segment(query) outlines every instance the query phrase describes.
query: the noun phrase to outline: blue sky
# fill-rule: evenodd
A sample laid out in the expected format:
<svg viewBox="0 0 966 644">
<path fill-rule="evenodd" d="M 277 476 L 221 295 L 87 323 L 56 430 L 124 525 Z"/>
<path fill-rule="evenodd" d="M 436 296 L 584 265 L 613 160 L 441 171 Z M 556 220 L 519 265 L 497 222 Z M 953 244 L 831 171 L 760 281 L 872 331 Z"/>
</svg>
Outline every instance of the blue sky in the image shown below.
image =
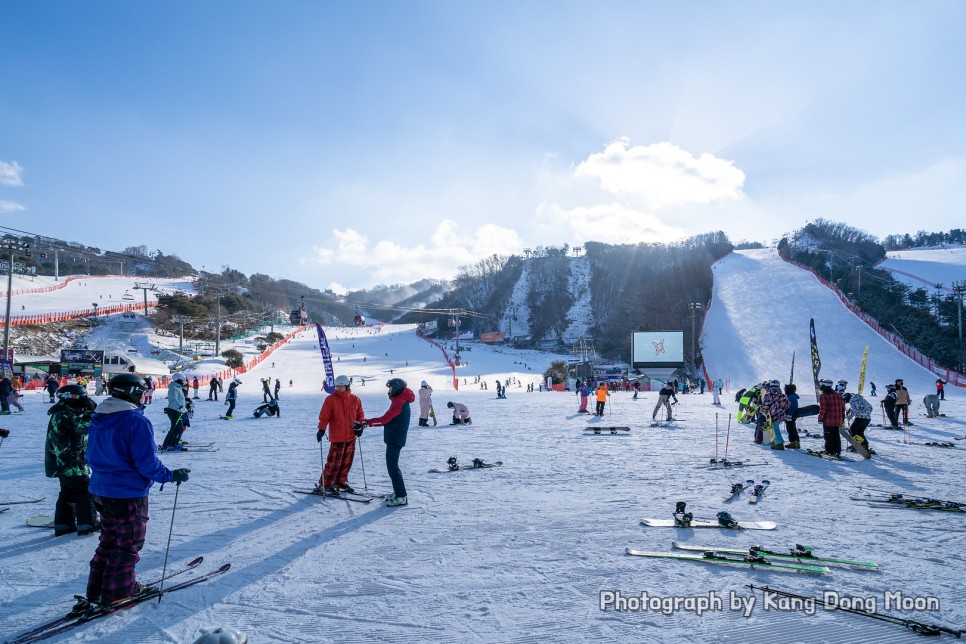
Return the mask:
<svg viewBox="0 0 966 644">
<path fill-rule="evenodd" d="M 143 244 L 213 270 L 228 266 L 338 290 L 452 275 L 487 255 L 594 240 L 607 242 L 670 241 L 720 228 L 737 240 L 769 241 L 818 217 L 844 221 L 876 235 L 960 227 L 966 188 L 966 116 L 964 90 L 966 4 L 959 2 L 430 2 L 62 1 L 4 0 L 0 5 L 0 224 L 114 250 Z"/>
</svg>

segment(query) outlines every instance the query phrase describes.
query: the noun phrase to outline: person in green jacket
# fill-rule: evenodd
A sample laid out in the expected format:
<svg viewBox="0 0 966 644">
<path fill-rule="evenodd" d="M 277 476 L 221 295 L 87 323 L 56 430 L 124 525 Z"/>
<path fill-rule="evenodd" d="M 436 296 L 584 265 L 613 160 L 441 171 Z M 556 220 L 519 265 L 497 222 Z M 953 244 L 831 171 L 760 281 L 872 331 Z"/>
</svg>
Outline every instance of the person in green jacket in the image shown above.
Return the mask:
<svg viewBox="0 0 966 644">
<path fill-rule="evenodd" d="M 45 447 L 45 473 L 48 478 L 59 478 L 60 492 L 55 506 L 54 525 L 54 536 L 62 536 L 76 531 L 80 535 L 88 535 L 100 529 L 97 514 L 87 488 L 90 481 L 86 456 L 88 428 L 91 422 L 96 404 L 88 398 L 85 388 L 77 384 L 60 387 L 55 393 L 59 401 L 48 410 L 49 418 Z"/>
</svg>

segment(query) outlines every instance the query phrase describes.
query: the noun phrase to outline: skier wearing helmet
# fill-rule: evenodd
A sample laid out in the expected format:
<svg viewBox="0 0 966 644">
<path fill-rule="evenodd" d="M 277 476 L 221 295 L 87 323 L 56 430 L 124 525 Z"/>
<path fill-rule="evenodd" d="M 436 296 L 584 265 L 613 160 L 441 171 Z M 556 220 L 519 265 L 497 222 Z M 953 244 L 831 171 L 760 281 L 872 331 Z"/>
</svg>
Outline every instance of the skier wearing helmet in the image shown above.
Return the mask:
<svg viewBox="0 0 966 644">
<path fill-rule="evenodd" d="M 825 453 L 831 456 L 840 457 L 841 451 L 841 437 L 839 433 L 839 427 L 845 422 L 845 405 L 841 394 L 834 389 L 830 379 L 822 379 L 820 383 L 821 394 L 819 398 L 819 410 L 818 419 L 823 425 L 823 432 L 825 443 Z"/>
<path fill-rule="evenodd" d="M 176 451 L 182 449 L 180 442 L 185 426 L 185 419 L 188 412 L 184 390 L 187 386 L 187 379 L 184 374 L 179 373 L 174 375 L 168 386 L 167 404 L 163 412 L 168 416 L 170 423 L 170 428 L 160 448 L 161 451 Z"/>
<path fill-rule="evenodd" d="M 407 494 L 402 474 L 398 463 L 401 450 L 405 445 L 410 421 L 410 404 L 415 401 L 415 394 L 407 386 L 405 381 L 399 378 L 392 378 L 386 384 L 391 402 L 390 407 L 384 415 L 373 419 L 367 419 L 357 424 L 362 427 L 384 425 L 384 441 L 386 445 L 386 461 L 388 473 L 393 485 L 393 495 L 387 502 L 388 507 L 404 506 L 408 504 Z"/>
<path fill-rule="evenodd" d="M 357 436 L 361 436 L 362 428 L 357 429 L 353 426 L 365 418 L 361 400 L 350 391 L 350 380 L 346 375 L 340 375 L 334 381 L 335 391 L 326 397 L 320 410 L 316 436 L 319 443 L 323 440 L 327 428 L 330 446 L 323 471 L 315 490 L 326 494 L 337 495 L 342 491 L 350 493 L 355 491 L 348 485 L 348 475 L 353 462 Z"/>
</svg>

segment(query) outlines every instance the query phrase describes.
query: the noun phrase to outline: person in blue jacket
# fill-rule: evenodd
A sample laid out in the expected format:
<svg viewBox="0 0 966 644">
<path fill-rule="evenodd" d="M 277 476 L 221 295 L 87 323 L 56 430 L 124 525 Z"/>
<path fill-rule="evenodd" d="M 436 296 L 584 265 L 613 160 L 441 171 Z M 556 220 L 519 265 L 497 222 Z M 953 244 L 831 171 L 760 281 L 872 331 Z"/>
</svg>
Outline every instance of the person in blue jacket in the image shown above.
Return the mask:
<svg viewBox="0 0 966 644">
<path fill-rule="evenodd" d="M 393 495 L 385 504 L 390 507 L 403 506 L 408 504 L 407 494 L 403 477 L 399 465 L 400 450 L 405 446 L 411 417 L 410 404 L 415 401 L 415 393 L 407 387 L 406 382 L 399 378 L 392 378 L 385 384 L 389 388 L 390 408 L 383 416 L 356 422 L 354 428 L 360 437 L 364 427 L 380 425 L 384 426 L 384 441 L 386 445 L 386 461 L 388 473 L 393 486 Z"/>
<path fill-rule="evenodd" d="M 108 384 L 109 397 L 97 405 L 88 432 L 87 459 L 91 472 L 89 492 L 100 517 L 101 532 L 99 544 L 91 561 L 86 596 L 87 603 L 110 604 L 139 593 L 142 589 L 135 579 L 135 567 L 145 540 L 148 515 L 148 495 L 153 483 L 174 481 L 177 485 L 188 480 L 189 469 L 170 470 L 157 458 L 153 424 L 143 414 L 142 398 L 147 386 L 138 375 L 128 373 L 114 376 Z"/>
</svg>

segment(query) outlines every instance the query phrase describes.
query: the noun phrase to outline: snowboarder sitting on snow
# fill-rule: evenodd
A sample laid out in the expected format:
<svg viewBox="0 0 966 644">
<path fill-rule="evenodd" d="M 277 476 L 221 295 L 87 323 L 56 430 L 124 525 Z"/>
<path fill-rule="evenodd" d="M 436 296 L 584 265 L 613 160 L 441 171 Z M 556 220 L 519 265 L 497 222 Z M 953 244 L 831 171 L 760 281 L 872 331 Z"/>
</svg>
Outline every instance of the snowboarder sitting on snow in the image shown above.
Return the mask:
<svg viewBox="0 0 966 644">
<path fill-rule="evenodd" d="M 88 491 L 89 481 L 86 454 L 88 430 L 96 404 L 89 399 L 84 388 L 79 385 L 68 385 L 58 389 L 56 394 L 60 401 L 48 410 L 49 420 L 45 448 L 45 473 L 48 478 L 56 477 L 60 483 L 60 491 L 56 504 L 54 520 L 54 535 L 59 536 L 77 531 L 80 536 L 90 534 L 100 528 L 96 512 Z"/>
<path fill-rule="evenodd" d="M 460 403 L 448 402 L 447 407 L 453 410 L 453 419 L 450 425 L 471 424 L 468 407 L 464 404 Z"/>
<path fill-rule="evenodd" d="M 265 403 L 260 405 L 254 410 L 253 415 L 255 418 L 259 418 L 264 415 L 280 417 L 280 408 L 277 400 L 272 399 Z"/>
</svg>

